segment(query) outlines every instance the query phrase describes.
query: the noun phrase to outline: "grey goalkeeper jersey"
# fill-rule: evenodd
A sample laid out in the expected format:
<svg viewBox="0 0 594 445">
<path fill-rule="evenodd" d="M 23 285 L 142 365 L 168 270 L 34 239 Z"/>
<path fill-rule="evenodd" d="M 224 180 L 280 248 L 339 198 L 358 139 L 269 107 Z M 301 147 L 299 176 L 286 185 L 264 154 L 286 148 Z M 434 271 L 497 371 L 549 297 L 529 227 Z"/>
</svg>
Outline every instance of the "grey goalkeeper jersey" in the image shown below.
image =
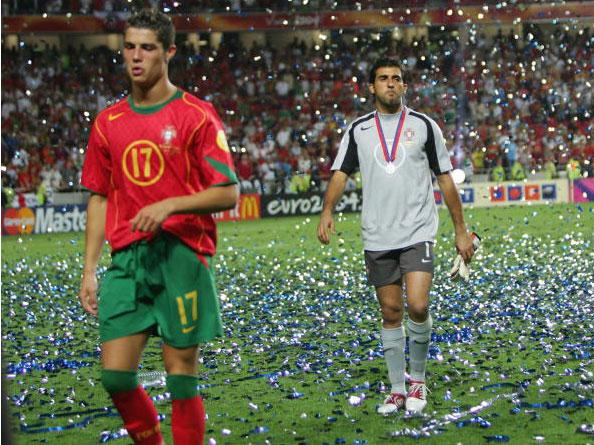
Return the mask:
<svg viewBox="0 0 594 445">
<path fill-rule="evenodd" d="M 441 130 L 433 120 L 425 115 L 407 108 L 394 161 L 390 165 L 386 160 L 375 118 L 376 111 L 355 120 L 348 126 L 331 170 L 339 170 L 349 175 L 360 168 L 363 190 L 362 225 L 362 235 L 365 250 L 373 251 L 397 249 L 426 241 L 434 242 L 438 226 L 438 216 L 434 198 L 431 172 L 437 175 L 449 172 L 452 167 Z M 387 150 L 391 151 L 401 113 L 393 114 L 377 114 L 386 142 Z"/>
</svg>

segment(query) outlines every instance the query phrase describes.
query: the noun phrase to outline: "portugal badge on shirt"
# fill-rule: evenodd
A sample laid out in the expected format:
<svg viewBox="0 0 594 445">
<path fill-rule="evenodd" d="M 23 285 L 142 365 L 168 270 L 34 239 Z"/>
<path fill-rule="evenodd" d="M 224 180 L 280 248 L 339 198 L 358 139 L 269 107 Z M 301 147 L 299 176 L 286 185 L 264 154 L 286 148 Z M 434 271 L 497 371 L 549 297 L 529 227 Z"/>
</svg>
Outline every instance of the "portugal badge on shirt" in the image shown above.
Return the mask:
<svg viewBox="0 0 594 445">
<path fill-rule="evenodd" d="M 405 131 L 405 144 L 409 145 L 413 143 L 413 138 L 414 140 L 415 133 L 411 128 L 407 128 Z"/>
<path fill-rule="evenodd" d="M 175 154 L 180 152 L 181 148 L 175 145 L 174 142 L 177 135 L 177 132 L 174 126 L 170 124 L 165 126 L 161 132 L 161 140 L 160 147 L 164 153 Z"/>
</svg>

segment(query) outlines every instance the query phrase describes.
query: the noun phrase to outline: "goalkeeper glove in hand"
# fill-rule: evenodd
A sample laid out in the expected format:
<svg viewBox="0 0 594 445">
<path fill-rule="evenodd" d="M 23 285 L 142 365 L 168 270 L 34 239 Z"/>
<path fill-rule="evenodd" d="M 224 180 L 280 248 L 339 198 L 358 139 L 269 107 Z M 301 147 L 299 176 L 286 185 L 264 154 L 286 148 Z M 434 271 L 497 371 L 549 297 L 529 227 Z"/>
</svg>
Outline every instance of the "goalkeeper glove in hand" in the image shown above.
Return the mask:
<svg viewBox="0 0 594 445">
<path fill-rule="evenodd" d="M 460 254 L 457 254 L 452 268 L 450 272 L 450 277 L 455 280 L 461 277 L 463 279 L 468 282 L 470 275 L 470 271 L 469 267 L 465 262 Z M 472 232 L 471 235 L 473 243 L 474 252 L 476 252 L 480 246 L 481 240 L 479 236 L 474 232 Z"/>
</svg>

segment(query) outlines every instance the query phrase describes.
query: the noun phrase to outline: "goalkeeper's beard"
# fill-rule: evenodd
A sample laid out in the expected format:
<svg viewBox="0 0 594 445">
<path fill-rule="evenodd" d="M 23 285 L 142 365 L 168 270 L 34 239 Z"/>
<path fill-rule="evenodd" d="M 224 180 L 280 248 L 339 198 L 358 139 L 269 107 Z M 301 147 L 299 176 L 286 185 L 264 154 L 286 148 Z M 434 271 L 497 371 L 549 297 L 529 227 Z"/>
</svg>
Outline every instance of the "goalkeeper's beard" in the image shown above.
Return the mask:
<svg viewBox="0 0 594 445">
<path fill-rule="evenodd" d="M 394 95 L 393 99 L 384 98 L 380 96 L 376 95 L 375 97 L 376 105 L 376 109 L 378 104 L 389 113 L 395 113 L 399 112 L 402 106 L 402 97 Z"/>
</svg>

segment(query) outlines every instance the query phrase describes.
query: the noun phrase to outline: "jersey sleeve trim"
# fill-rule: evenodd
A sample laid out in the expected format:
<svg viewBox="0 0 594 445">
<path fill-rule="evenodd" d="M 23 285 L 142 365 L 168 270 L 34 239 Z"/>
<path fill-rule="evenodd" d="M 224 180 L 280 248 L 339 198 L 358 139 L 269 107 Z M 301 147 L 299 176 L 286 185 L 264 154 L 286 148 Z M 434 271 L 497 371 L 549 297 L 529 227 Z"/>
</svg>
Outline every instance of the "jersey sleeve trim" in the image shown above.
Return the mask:
<svg viewBox="0 0 594 445">
<path fill-rule="evenodd" d="M 233 184 L 237 184 L 238 182 L 237 176 L 229 166 L 210 157 L 204 157 L 214 169 L 219 173 L 225 176 L 228 180 L 229 184 Z"/>
<path fill-rule="evenodd" d="M 345 155 L 345 156 L 339 170 L 343 172 L 348 175 L 352 174 L 359 166 L 359 163 L 357 151 L 357 145 L 354 139 L 354 133 L 353 126 L 349 132 L 349 141 Z"/>
<path fill-rule="evenodd" d="M 354 172 L 359 168 L 359 160 L 357 150 L 357 144 L 355 138 L 354 131 L 357 126 L 373 118 L 373 113 L 370 114 L 359 119 L 353 122 L 348 132 L 349 136 L 349 141 L 345 155 L 340 167 L 335 170 L 339 170 L 348 175 L 350 175 Z"/>
<path fill-rule="evenodd" d="M 220 183 L 212 184 L 211 187 L 222 187 L 232 185 L 236 185 L 239 183 L 235 182 L 224 182 Z"/>
<path fill-rule="evenodd" d="M 195 129 L 193 130 L 192 134 L 202 126 L 206 120 L 207 113 L 198 104 L 192 103 L 192 102 L 188 100 L 188 94 L 184 93 L 182 97 L 182 99 L 185 104 L 190 106 L 198 110 L 201 114 L 201 118 Z M 191 140 L 191 137 L 188 139 Z"/>
<path fill-rule="evenodd" d="M 416 112 L 411 111 L 410 114 L 420 119 L 425 123 L 427 130 L 427 139 L 425 144 L 425 148 L 430 168 L 436 176 L 448 172 L 446 171 L 441 171 L 438 158 L 434 130 L 432 125 L 428 118 L 425 116 Z"/>
<path fill-rule="evenodd" d="M 200 116 L 199 121 L 190 134 L 187 140 L 185 149 L 186 169 L 186 184 L 190 184 L 191 168 L 188 150 L 193 142 L 195 136 L 198 130 L 203 126 L 206 121 L 207 115 L 205 111 L 199 106 L 187 100 L 187 93 L 183 93 L 182 100 L 185 104 L 194 108 L 200 112 Z"/>
<path fill-rule="evenodd" d="M 108 141 L 106 137 L 103 133 L 99 126 L 98 121 L 96 120 L 94 125 L 99 135 L 102 139 L 103 141 L 106 145 L 107 146 L 109 145 Z"/>
</svg>

